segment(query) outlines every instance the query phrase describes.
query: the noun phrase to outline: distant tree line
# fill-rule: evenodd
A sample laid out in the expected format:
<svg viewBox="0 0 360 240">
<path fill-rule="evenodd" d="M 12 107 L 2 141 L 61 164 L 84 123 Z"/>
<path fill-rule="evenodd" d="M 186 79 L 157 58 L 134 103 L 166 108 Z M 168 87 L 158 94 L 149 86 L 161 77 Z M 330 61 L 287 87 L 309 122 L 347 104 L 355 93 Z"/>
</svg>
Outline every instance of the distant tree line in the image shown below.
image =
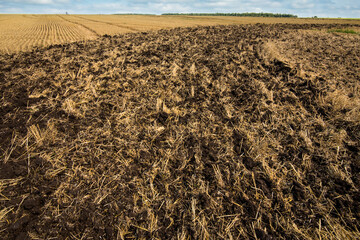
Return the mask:
<svg viewBox="0 0 360 240">
<path fill-rule="evenodd" d="M 150 14 L 136 13 L 117 13 L 112 15 L 156 15 L 154 14 Z"/>
<path fill-rule="evenodd" d="M 291 14 L 269 13 L 164 13 L 161 15 L 180 15 L 199 16 L 231 16 L 250 17 L 270 17 L 289 18 L 296 18 L 299 16 Z"/>
</svg>

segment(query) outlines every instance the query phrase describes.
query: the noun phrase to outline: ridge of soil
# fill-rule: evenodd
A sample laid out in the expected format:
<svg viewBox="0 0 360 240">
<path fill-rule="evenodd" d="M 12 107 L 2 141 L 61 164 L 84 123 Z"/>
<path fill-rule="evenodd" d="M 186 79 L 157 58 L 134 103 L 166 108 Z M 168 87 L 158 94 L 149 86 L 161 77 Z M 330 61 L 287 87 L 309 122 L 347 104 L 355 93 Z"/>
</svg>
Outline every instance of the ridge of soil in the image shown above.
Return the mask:
<svg viewBox="0 0 360 240">
<path fill-rule="evenodd" d="M 358 239 L 360 212 L 360 45 L 360 36 L 325 32 L 329 29 L 353 27 L 349 25 L 327 25 L 257 24 L 253 25 L 180 28 L 155 32 L 132 33 L 118 36 L 104 36 L 96 40 L 41 48 L 30 52 L 0 56 L 0 207 L 0 239 L 284 239 Z"/>
</svg>

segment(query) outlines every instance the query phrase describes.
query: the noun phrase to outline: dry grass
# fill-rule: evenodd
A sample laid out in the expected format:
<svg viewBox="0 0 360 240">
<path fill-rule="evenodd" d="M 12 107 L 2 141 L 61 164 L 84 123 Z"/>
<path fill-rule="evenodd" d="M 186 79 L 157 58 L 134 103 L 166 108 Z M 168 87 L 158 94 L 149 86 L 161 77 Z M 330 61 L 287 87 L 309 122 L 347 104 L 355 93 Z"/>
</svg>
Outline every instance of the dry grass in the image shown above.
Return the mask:
<svg viewBox="0 0 360 240">
<path fill-rule="evenodd" d="M 0 237 L 6 239 L 22 238 L 45 239 L 261 239 L 359 239 L 360 132 L 359 105 L 359 36 L 327 33 L 326 29 L 353 27 L 337 25 L 260 25 L 181 28 L 144 33 L 130 33 L 114 37 L 106 36 L 95 40 L 39 49 L 30 53 L 0 56 L 1 91 L 0 108 L 0 146 L 2 158 L 0 162 Z M 86 27 L 88 19 L 80 23 Z M 311 28 L 322 31 L 307 31 Z"/>
</svg>

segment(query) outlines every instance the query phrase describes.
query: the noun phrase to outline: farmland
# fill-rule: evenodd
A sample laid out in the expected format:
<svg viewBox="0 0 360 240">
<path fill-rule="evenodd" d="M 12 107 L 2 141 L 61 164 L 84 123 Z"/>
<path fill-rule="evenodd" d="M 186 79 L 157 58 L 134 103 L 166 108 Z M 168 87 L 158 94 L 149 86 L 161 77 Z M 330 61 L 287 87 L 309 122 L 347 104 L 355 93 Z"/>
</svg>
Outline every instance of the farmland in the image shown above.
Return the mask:
<svg viewBox="0 0 360 240">
<path fill-rule="evenodd" d="M 156 30 L 167 28 L 196 26 L 201 25 L 230 25 L 234 24 L 277 23 L 286 23 L 309 24 L 319 23 L 344 24 L 359 24 L 360 20 L 318 19 L 302 19 L 267 18 L 245 17 L 213 16 L 166 16 L 144 15 L 33 15 L 29 14 L 19 15 L 6 15 L 2 14 L 0 17 L 0 52 L 5 53 L 12 53 L 22 51 L 29 51 L 36 47 L 41 47 L 48 46 L 52 44 L 61 44 L 84 40 L 91 40 L 104 34 L 113 35 L 131 32 L 138 32 Z"/>
<path fill-rule="evenodd" d="M 25 25 L 15 21 L 20 49 L 25 50 L 36 45 L 45 45 L 32 51 L 0 55 L 0 239 L 359 239 L 360 235 L 360 35 L 332 30 L 337 29 L 360 29 L 356 22 L 344 25 L 336 24 L 307 24 L 262 24 L 234 25 L 230 17 L 226 26 L 192 26 L 226 21 L 221 18 L 204 19 L 196 17 L 184 21 L 177 17 L 169 17 L 167 21 L 155 22 L 160 18 L 153 16 L 36 16 L 47 19 L 46 27 L 41 27 L 35 16 L 21 16 L 33 19 Z M 35 45 L 30 44 L 34 39 L 31 30 L 40 34 Z M 22 43 L 21 34 L 28 36 Z M 132 18 L 130 25 L 124 18 Z"/>
</svg>

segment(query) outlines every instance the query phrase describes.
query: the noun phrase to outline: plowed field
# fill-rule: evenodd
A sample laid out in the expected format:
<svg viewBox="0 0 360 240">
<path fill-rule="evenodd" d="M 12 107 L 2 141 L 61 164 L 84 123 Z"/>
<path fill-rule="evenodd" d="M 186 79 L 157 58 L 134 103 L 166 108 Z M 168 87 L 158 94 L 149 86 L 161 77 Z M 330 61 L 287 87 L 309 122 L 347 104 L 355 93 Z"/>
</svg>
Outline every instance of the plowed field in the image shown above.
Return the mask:
<svg viewBox="0 0 360 240">
<path fill-rule="evenodd" d="M 104 36 L 92 41 L 52 46 L 14 55 L 0 55 L 0 239 L 360 239 L 360 197 L 360 36 L 355 34 L 329 33 L 328 29 L 352 29 L 360 26 L 338 25 L 257 24 L 253 25 L 180 28 L 145 33 L 132 33 L 116 36 Z"/>
</svg>

